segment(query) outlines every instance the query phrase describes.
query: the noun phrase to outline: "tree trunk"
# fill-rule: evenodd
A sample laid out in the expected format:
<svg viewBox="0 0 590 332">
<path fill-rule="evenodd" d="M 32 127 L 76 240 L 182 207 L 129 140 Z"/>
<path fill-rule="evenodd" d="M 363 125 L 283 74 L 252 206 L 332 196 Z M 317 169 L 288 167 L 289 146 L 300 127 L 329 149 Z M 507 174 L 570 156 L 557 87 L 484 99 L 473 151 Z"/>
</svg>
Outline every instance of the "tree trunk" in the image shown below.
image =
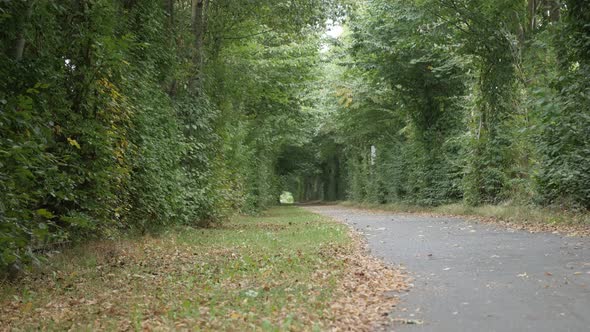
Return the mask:
<svg viewBox="0 0 590 332">
<path fill-rule="evenodd" d="M 165 10 L 168 17 L 168 20 L 169 28 L 172 29 L 174 28 L 175 23 L 174 13 L 175 15 L 174 8 L 174 1 L 176 0 L 164 0 Z"/>
<path fill-rule="evenodd" d="M 164 8 L 168 19 L 166 28 L 167 32 L 171 37 L 169 42 L 172 47 L 176 47 L 176 32 L 175 9 L 175 0 L 164 0 Z M 177 85 L 178 85 L 177 81 L 174 77 L 174 74 L 171 81 L 167 85 L 169 86 L 164 87 L 170 97 L 174 97 L 177 92 Z"/>
<path fill-rule="evenodd" d="M 24 53 L 24 49 L 26 44 L 26 24 L 30 19 L 32 15 L 33 6 L 33 2 L 34 1 L 30 0 L 25 3 L 26 9 L 24 15 L 20 15 L 18 22 L 19 27 L 18 28 L 17 38 L 14 50 L 13 58 L 18 62 L 21 61 Z"/>
<path fill-rule="evenodd" d="M 537 22 L 536 18 L 536 14 L 538 6 L 537 0 L 528 0 L 528 13 L 529 17 L 528 24 L 528 32 L 530 33 L 535 30 Z"/>
<path fill-rule="evenodd" d="M 194 48 L 193 61 L 195 73 L 194 73 L 192 89 L 198 93 L 201 89 L 203 85 L 202 71 L 203 67 L 204 35 L 205 24 L 204 13 L 204 0 L 192 0 L 192 26 L 194 37 Z"/>
<path fill-rule="evenodd" d="M 559 22 L 561 19 L 561 5 L 560 0 L 549 0 L 550 16 L 551 23 L 552 22 Z"/>
</svg>

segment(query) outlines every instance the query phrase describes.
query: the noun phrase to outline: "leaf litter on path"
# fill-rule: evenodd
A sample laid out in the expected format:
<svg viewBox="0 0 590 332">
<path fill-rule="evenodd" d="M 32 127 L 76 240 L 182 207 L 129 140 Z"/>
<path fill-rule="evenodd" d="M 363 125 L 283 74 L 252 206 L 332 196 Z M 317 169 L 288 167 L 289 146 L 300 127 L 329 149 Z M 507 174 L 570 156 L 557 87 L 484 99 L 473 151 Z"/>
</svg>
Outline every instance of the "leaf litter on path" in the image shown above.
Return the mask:
<svg viewBox="0 0 590 332">
<path fill-rule="evenodd" d="M 391 294 L 408 291 L 410 286 L 410 280 L 403 268 L 395 268 L 372 256 L 367 251 L 365 242 L 358 233 L 350 230 L 353 241 L 352 245 L 353 249 L 351 252 L 335 252 L 329 253 L 348 263 L 345 276 L 338 288 L 335 299 L 329 309 L 335 319 L 330 326 L 333 331 L 370 331 L 391 323 L 397 319 L 389 317 L 394 310 L 399 300 L 397 296 Z"/>
<path fill-rule="evenodd" d="M 4 285 L 0 305 L 0 330 L 115 330 L 121 331 L 142 330 L 172 330 L 239 331 L 265 327 L 294 331 L 326 330 L 339 331 L 370 331 L 381 324 L 386 324 L 398 300 L 392 293 L 405 291 L 409 286 L 403 268 L 394 268 L 369 255 L 360 235 L 350 230 L 348 243 L 319 243 L 304 252 L 281 247 L 268 252 L 241 240 L 223 244 L 217 243 L 237 234 L 236 240 L 249 234 L 274 243 L 278 236 L 291 239 L 296 232 L 327 229 L 328 234 L 341 225 L 319 219 L 315 222 L 266 223 L 263 217 L 261 230 L 252 223 L 231 223 L 219 229 L 184 231 L 157 237 L 146 237 L 134 240 L 108 241 L 82 246 L 83 253 L 96 253 L 82 259 L 73 254 L 64 265 L 28 275 L 18 285 Z M 180 241 L 180 237 L 191 237 L 191 243 Z"/>
</svg>

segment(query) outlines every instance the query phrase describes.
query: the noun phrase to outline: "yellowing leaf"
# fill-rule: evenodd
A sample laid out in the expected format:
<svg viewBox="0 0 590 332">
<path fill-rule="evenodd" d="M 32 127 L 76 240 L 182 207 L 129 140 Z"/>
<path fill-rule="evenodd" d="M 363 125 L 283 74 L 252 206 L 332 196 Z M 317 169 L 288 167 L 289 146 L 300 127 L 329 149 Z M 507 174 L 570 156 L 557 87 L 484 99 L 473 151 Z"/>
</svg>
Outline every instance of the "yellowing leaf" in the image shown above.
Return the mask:
<svg viewBox="0 0 590 332">
<path fill-rule="evenodd" d="M 30 312 L 32 310 L 33 304 L 30 302 L 27 303 L 21 308 L 22 312 Z"/>
<path fill-rule="evenodd" d="M 81 149 L 81 148 L 78 142 L 74 139 L 68 137 L 67 139 L 69 144 L 72 146 L 76 147 L 77 149 Z"/>
</svg>

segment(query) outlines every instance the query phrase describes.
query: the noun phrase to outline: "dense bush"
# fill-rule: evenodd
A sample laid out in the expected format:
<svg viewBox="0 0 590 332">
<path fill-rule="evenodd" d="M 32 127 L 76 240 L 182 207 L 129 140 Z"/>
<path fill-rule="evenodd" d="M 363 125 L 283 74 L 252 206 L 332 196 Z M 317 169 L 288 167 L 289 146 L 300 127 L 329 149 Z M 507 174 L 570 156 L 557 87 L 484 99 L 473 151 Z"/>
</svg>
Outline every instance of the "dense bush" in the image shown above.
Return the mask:
<svg viewBox="0 0 590 332">
<path fill-rule="evenodd" d="M 213 1 L 174 1 L 84 0 L 48 1 L 16 0 L 0 2 L 0 216 L 0 268 L 25 266 L 38 258 L 40 253 L 57 244 L 67 244 L 93 237 L 114 236 L 122 230 L 148 231 L 162 226 L 181 223 L 199 226 L 222 220 L 229 214 L 241 211 L 257 211 L 277 202 L 281 190 L 276 167 L 277 158 L 284 144 L 301 134 L 295 120 L 301 113 L 301 91 L 318 52 L 317 37 L 322 22 L 335 6 L 331 2 L 310 0 L 298 2 L 261 0 L 245 3 L 232 0 Z"/>
<path fill-rule="evenodd" d="M 554 203 L 590 209 L 590 47 L 590 5 L 585 1 L 572 0 L 567 2 L 567 9 L 563 26 L 555 32 L 558 56 L 555 62 L 558 66 L 558 71 L 552 77 L 551 87 L 557 92 L 544 91 L 547 95 L 540 95 L 539 110 L 542 130 L 539 148 L 542 157 L 540 171 L 538 178 L 542 197 L 545 203 Z"/>
</svg>

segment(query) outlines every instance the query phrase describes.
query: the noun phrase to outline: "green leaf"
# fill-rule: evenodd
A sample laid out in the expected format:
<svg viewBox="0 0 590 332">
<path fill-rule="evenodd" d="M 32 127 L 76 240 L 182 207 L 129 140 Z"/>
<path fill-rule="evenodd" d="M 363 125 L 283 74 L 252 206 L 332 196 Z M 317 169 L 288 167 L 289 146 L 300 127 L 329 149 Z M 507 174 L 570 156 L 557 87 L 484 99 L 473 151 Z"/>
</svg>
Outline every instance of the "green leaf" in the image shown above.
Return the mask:
<svg viewBox="0 0 590 332">
<path fill-rule="evenodd" d="M 49 211 L 45 209 L 39 209 L 36 211 L 37 215 L 38 215 L 46 219 L 51 219 L 55 217 L 54 214 Z"/>
</svg>

